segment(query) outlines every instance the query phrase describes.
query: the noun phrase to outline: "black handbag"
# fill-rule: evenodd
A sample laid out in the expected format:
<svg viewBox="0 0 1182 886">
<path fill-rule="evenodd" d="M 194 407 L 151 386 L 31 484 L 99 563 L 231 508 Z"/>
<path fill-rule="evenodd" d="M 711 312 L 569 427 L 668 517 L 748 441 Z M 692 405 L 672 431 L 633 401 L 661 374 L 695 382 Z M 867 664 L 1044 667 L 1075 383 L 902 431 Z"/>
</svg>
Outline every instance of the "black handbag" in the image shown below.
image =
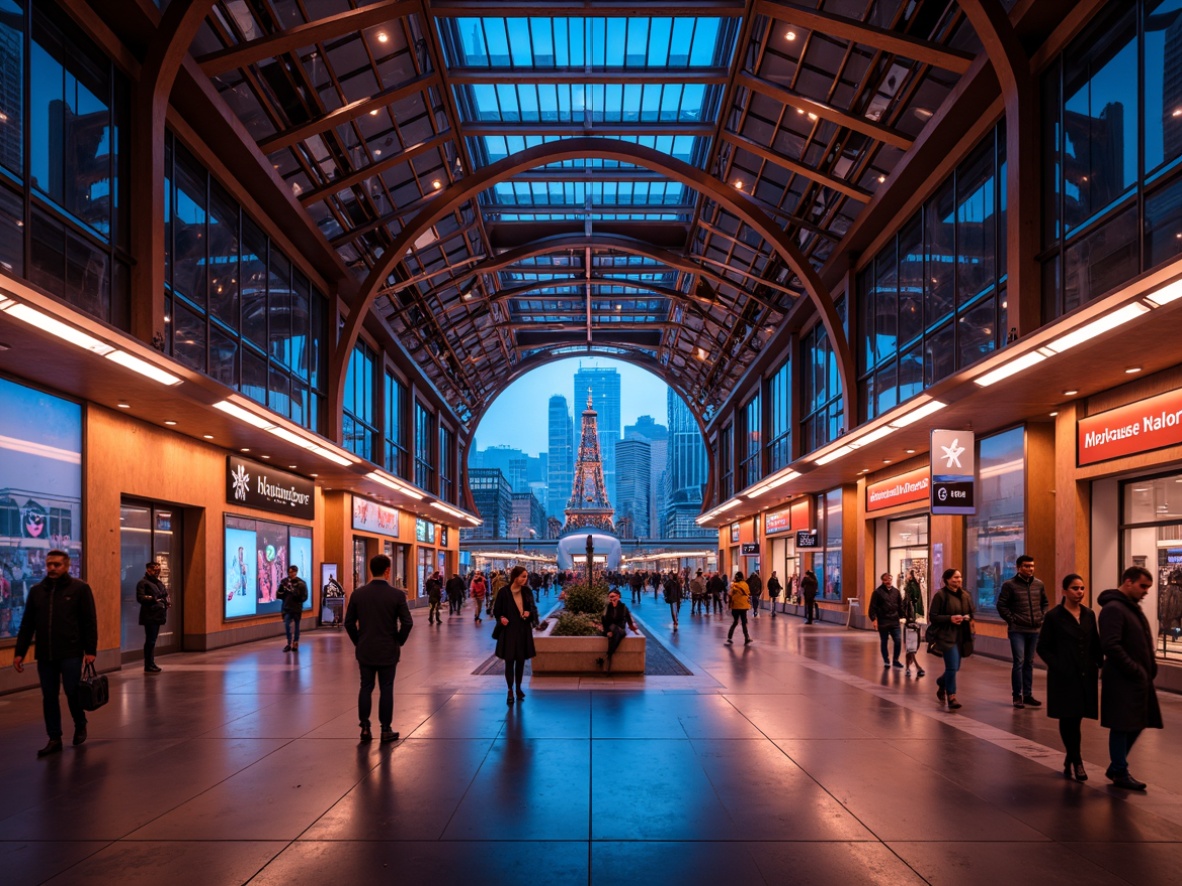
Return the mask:
<svg viewBox="0 0 1182 886">
<path fill-rule="evenodd" d="M 110 698 L 108 676 L 97 674 L 93 662 L 86 664 L 78 688 L 78 697 L 82 708 L 87 711 L 94 711 L 107 704 Z"/>
</svg>

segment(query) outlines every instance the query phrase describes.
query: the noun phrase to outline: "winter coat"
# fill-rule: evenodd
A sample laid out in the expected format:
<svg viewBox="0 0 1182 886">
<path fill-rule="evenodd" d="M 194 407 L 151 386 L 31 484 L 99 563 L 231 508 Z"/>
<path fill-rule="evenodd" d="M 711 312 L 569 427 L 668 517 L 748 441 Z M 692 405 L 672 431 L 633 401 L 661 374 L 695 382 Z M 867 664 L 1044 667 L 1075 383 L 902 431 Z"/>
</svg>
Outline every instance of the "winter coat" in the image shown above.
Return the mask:
<svg viewBox="0 0 1182 886">
<path fill-rule="evenodd" d="M 93 593 L 88 584 L 67 575 L 55 582 L 47 577 L 30 589 L 13 656 L 24 658 L 35 636 L 37 659 L 44 661 L 68 659 L 97 654 L 97 619 Z"/>
<path fill-rule="evenodd" d="M 138 624 L 143 625 L 163 625 L 167 622 L 168 593 L 160 579 L 146 574 L 136 585 L 136 598 L 141 607 Z"/>
<path fill-rule="evenodd" d="M 872 593 L 867 612 L 868 617 L 873 621 L 877 621 L 877 627 L 880 631 L 897 628 L 903 616 L 903 599 L 899 589 L 893 586 L 880 585 Z"/>
<path fill-rule="evenodd" d="M 298 614 L 302 612 L 304 602 L 308 599 L 309 593 L 307 585 L 304 580 L 298 577 L 292 579 L 287 577 L 281 582 L 276 596 L 283 601 L 281 609 L 284 613 Z"/>
<path fill-rule="evenodd" d="M 1037 653 L 1047 666 L 1047 716 L 1057 719 L 1087 718 L 1095 720 L 1098 716 L 1098 679 L 1102 656 L 1096 614 L 1089 608 L 1082 605 L 1079 621 L 1060 603 L 1047 613 L 1038 639 Z"/>
<path fill-rule="evenodd" d="M 909 606 L 912 610 L 914 615 L 921 617 L 924 615 L 924 604 L 922 592 L 920 584 L 918 580 L 910 577 L 905 583 L 904 588 L 904 593 L 907 599 Z"/>
<path fill-rule="evenodd" d="M 682 600 L 682 591 L 679 581 L 674 577 L 670 576 L 665 582 L 663 588 L 665 602 L 671 605 L 680 604 Z"/>
<path fill-rule="evenodd" d="M 1003 583 L 997 601 L 996 607 L 999 614 L 1006 623 L 1009 633 L 1038 633 L 1049 606 L 1048 600 L 1043 582 L 1033 577 L 1028 581 L 1019 574 Z"/>
<path fill-rule="evenodd" d="M 731 610 L 748 610 L 751 608 L 749 587 L 745 581 L 741 580 L 736 580 L 731 584 L 730 591 L 730 606 Z"/>
<path fill-rule="evenodd" d="M 959 593 L 944 587 L 932 597 L 930 609 L 931 632 L 933 636 L 933 652 L 942 655 L 956 646 L 960 648 L 962 656 L 966 648 L 966 640 L 971 637 L 971 629 L 965 622 L 953 623 L 951 619 L 953 615 L 973 615 L 973 604 L 967 592 L 961 589 Z"/>
<path fill-rule="evenodd" d="M 782 589 L 782 585 L 778 578 L 774 576 L 769 578 L 766 586 L 770 597 L 774 599 L 780 596 Z"/>
<path fill-rule="evenodd" d="M 1102 608 L 1099 617 L 1100 644 L 1104 655 L 1102 671 L 1101 725 L 1112 730 L 1130 732 L 1148 728 L 1163 728 L 1163 720 L 1153 684 L 1157 669 L 1154 653 L 1154 645 L 1148 622 L 1139 605 L 1117 589 L 1109 589 L 1100 594 L 1098 601 Z"/>
<path fill-rule="evenodd" d="M 405 592 L 395 588 L 382 578 L 375 578 L 368 583 L 358 588 L 350 596 L 344 620 L 344 627 L 355 647 L 355 656 L 358 663 L 371 667 L 379 667 L 397 664 L 400 659 L 400 650 L 414 627 Z"/>
<path fill-rule="evenodd" d="M 521 589 L 521 610 L 514 604 L 511 587 L 507 585 L 498 592 L 494 601 L 492 615 L 499 626 L 501 617 L 508 618 L 508 624 L 500 627 L 495 650 L 496 656 L 507 661 L 523 661 L 537 655 L 532 632 L 537 623 L 538 616 L 532 591 L 527 585 Z M 522 612 L 529 612 L 529 618 L 523 617 Z"/>
<path fill-rule="evenodd" d="M 753 572 L 747 577 L 747 582 L 752 599 L 757 599 L 761 596 L 763 588 L 763 584 L 761 579 L 758 574 Z"/>
<path fill-rule="evenodd" d="M 818 581 L 815 575 L 808 571 L 800 580 L 800 590 L 807 604 L 814 601 L 818 590 Z"/>
</svg>

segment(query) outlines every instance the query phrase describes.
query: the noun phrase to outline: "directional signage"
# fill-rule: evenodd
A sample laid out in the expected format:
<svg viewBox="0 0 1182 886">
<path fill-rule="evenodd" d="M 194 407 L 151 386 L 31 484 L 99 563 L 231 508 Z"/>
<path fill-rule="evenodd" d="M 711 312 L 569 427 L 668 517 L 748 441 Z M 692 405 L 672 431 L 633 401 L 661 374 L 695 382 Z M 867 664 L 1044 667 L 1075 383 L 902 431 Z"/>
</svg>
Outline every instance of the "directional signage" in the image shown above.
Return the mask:
<svg viewBox="0 0 1182 886">
<path fill-rule="evenodd" d="M 756 555 L 760 553 L 760 547 L 759 543 L 743 543 L 741 546 L 741 551 L 743 555 Z"/>
<path fill-rule="evenodd" d="M 815 548 L 819 547 L 819 538 L 817 530 L 801 530 L 796 532 L 796 548 Z"/>
<path fill-rule="evenodd" d="M 975 513 L 975 438 L 972 431 L 933 429 L 931 433 L 931 514 L 957 514 L 966 515 Z"/>
</svg>

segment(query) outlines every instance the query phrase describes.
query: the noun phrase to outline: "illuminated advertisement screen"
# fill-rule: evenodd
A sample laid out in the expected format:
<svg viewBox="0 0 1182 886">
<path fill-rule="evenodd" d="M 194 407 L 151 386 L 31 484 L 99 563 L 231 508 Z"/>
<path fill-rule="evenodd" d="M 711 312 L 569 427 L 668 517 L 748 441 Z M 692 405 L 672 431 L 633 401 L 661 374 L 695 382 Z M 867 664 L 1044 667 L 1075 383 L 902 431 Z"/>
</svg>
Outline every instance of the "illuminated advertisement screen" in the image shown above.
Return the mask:
<svg viewBox="0 0 1182 886">
<path fill-rule="evenodd" d="M 225 519 L 225 541 L 224 618 L 229 619 L 281 613 L 282 601 L 277 595 L 280 583 L 286 577 L 289 564 L 297 567 L 299 576 L 307 583 L 312 574 L 312 533 L 311 528 L 227 515 Z M 304 610 L 311 611 L 314 594 L 309 583 L 309 594 L 303 605 Z"/>
<path fill-rule="evenodd" d="M 29 590 L 45 577 L 45 554 L 56 548 L 71 554 L 71 574 L 78 578 L 81 561 L 82 503 L 82 406 L 0 377 L 0 640 L 14 638 L 19 630 Z"/>
</svg>

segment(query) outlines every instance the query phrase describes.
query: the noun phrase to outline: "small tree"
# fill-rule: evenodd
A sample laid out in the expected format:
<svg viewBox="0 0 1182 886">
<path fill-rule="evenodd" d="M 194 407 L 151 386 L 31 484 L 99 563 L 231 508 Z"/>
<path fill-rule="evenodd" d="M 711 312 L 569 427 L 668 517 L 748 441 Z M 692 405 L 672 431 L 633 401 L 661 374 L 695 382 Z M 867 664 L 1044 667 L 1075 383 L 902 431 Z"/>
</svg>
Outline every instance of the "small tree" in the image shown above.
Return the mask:
<svg viewBox="0 0 1182 886">
<path fill-rule="evenodd" d="M 606 582 L 597 581 L 589 586 L 584 582 L 566 585 L 563 594 L 563 599 L 566 611 L 572 613 L 592 614 L 596 616 L 602 615 L 607 603 L 608 586 Z"/>
</svg>

